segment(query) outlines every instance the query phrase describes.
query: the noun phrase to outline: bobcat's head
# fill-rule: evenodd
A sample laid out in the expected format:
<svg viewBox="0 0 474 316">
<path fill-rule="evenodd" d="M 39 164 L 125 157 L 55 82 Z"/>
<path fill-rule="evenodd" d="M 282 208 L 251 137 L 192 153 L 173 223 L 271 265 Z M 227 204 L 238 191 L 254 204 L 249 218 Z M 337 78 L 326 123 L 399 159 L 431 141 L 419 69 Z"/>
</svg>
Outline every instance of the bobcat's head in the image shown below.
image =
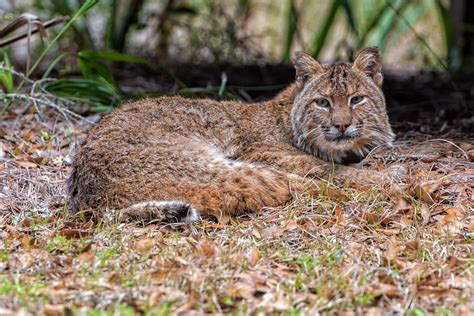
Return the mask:
<svg viewBox="0 0 474 316">
<path fill-rule="evenodd" d="M 379 145 L 390 144 L 395 138 L 388 120 L 384 97 L 381 87 L 383 81 L 381 59 L 381 52 L 376 48 L 365 48 L 357 57 L 353 63 L 339 62 L 328 64 L 321 64 L 306 53 L 299 52 L 295 53 L 294 62 L 296 70 L 296 82 L 297 92 L 291 114 L 291 125 L 295 143 L 300 148 L 323 159 L 340 163 L 349 162 L 357 162 L 364 158 L 370 150 Z"/>
</svg>

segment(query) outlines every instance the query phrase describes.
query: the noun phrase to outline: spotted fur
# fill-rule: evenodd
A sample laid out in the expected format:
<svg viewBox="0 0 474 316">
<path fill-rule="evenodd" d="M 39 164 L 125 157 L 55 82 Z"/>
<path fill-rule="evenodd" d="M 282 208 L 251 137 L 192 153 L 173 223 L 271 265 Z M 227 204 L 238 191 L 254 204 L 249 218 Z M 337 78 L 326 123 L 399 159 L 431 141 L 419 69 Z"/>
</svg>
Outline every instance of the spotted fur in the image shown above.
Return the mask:
<svg viewBox="0 0 474 316">
<path fill-rule="evenodd" d="M 122 220 L 195 221 L 203 214 L 219 217 L 259 211 L 263 208 L 283 205 L 295 191 L 307 190 L 305 177 L 320 178 L 331 178 L 337 181 L 382 181 L 387 178 L 381 173 L 331 163 L 360 159 L 374 146 L 390 143 L 393 137 L 385 109 L 384 97 L 380 88 L 382 82 L 380 53 L 372 48 L 362 51 L 354 63 L 321 64 L 303 52 L 295 54 L 296 82 L 271 101 L 260 103 L 220 102 L 207 99 L 186 99 L 179 97 L 165 97 L 138 101 L 124 106 L 105 117 L 93 128 L 76 156 L 68 185 L 71 210 L 76 211 L 87 209 L 114 209 L 119 211 Z M 350 107 L 347 102 L 354 94 L 363 96 L 357 106 Z M 331 107 L 321 108 L 321 96 L 331 103 Z M 316 184 L 309 188 L 316 193 L 320 190 Z"/>
</svg>

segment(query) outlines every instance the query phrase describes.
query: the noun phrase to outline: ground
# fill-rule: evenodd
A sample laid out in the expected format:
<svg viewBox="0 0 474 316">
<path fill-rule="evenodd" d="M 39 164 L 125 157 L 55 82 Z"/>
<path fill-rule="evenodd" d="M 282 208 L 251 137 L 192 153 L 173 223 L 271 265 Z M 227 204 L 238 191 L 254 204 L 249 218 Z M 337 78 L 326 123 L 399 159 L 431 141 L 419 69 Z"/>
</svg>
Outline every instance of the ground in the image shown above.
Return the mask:
<svg viewBox="0 0 474 316">
<path fill-rule="evenodd" d="M 474 139 L 462 122 L 421 119 L 422 124 L 394 121 L 398 136 L 395 149 L 375 152 L 361 163 L 364 168 L 383 169 L 393 165 L 403 165 L 409 173 L 398 189 L 327 184 L 327 191 L 320 196 L 295 196 L 287 205 L 218 223 L 209 218 L 191 227 L 183 224 L 162 225 L 153 223 L 144 226 L 134 223 L 118 223 L 114 217 L 90 219 L 85 216 L 73 216 L 68 213 L 65 184 L 76 147 L 96 117 L 81 121 L 66 113 L 58 113 L 56 109 L 12 106 L 3 115 L 0 130 L 0 315 L 16 313 L 54 315 L 71 314 L 145 314 L 160 315 L 175 314 L 190 315 L 208 313 L 260 314 L 277 313 L 294 315 L 337 314 L 362 314 L 379 315 L 403 313 L 413 314 L 468 315 L 474 313 L 474 261 L 473 252 L 474 213 Z"/>
</svg>

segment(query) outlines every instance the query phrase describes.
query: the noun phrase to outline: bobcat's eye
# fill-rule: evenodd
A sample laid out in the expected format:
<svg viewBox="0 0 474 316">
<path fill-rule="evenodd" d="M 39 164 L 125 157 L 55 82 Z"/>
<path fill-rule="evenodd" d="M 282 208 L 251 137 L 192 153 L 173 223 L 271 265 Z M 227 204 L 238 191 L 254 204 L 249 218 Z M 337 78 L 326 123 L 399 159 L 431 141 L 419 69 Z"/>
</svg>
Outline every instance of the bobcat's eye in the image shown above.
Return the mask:
<svg viewBox="0 0 474 316">
<path fill-rule="evenodd" d="M 315 100 L 316 104 L 321 107 L 326 108 L 330 106 L 330 102 L 327 99 L 323 98 L 318 98 L 316 99 Z"/>
<path fill-rule="evenodd" d="M 350 105 L 353 106 L 360 104 L 363 100 L 364 102 L 364 97 L 360 96 L 353 96 L 350 100 Z"/>
</svg>

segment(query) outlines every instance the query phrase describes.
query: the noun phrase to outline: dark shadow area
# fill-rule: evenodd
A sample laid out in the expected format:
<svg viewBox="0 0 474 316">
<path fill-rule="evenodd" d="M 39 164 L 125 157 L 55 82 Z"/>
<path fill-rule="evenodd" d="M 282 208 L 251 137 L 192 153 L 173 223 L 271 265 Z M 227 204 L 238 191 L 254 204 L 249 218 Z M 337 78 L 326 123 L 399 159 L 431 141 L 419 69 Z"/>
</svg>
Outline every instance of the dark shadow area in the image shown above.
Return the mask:
<svg viewBox="0 0 474 316">
<path fill-rule="evenodd" d="M 385 72 L 383 89 L 386 97 L 390 119 L 396 131 L 406 134 L 431 135 L 460 138 L 473 136 L 474 129 L 474 79 L 467 77 L 453 79 L 439 73 L 420 73 L 408 75 L 389 71 Z M 269 65 L 193 64 L 170 64 L 163 67 L 167 72 L 160 70 L 151 70 L 147 67 L 129 64 L 115 70 L 118 81 L 125 93 L 135 94 L 145 91 L 149 93 L 162 94 L 178 93 L 180 89 L 177 83 L 176 77 L 189 88 L 196 87 L 205 87 L 218 89 L 222 83 L 222 73 L 227 76 L 226 89 L 241 99 L 248 101 L 260 101 L 270 99 L 294 80 L 294 68 L 290 65 Z M 197 95 L 214 98 L 219 97 L 216 93 L 206 93 L 205 91 Z"/>
</svg>

